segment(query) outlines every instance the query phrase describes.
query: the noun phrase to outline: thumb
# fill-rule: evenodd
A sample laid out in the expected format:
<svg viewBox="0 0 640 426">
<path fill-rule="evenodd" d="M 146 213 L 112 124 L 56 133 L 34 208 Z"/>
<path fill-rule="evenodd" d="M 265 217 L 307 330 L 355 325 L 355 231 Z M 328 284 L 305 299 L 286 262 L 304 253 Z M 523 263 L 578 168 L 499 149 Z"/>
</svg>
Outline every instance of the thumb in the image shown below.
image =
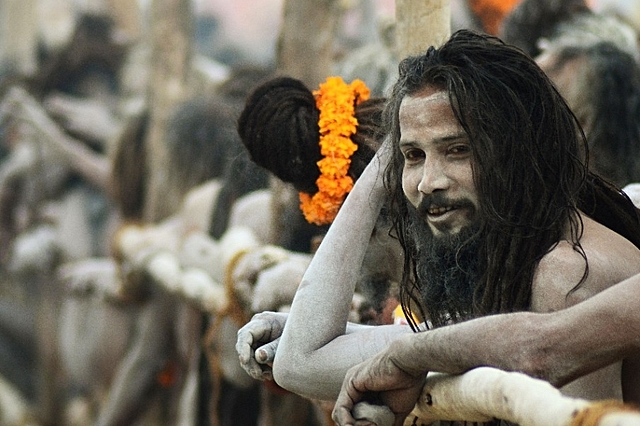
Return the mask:
<svg viewBox="0 0 640 426">
<path fill-rule="evenodd" d="M 263 364 L 269 364 L 273 363 L 278 345 L 281 338 L 278 338 L 256 349 L 255 354 L 255 359 L 258 363 Z"/>
</svg>

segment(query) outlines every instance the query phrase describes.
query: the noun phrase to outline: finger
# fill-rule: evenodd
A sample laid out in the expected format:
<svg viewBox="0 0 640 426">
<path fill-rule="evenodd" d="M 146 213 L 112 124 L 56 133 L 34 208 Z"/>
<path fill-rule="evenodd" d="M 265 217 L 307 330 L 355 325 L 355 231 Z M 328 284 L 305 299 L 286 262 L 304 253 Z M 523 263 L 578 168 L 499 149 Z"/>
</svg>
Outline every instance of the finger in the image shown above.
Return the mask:
<svg viewBox="0 0 640 426">
<path fill-rule="evenodd" d="M 255 356 L 256 361 L 261 364 L 270 364 L 274 362 L 276 352 L 280 339 L 278 338 L 256 349 Z"/>
<path fill-rule="evenodd" d="M 262 366 L 259 364 L 251 357 L 247 362 L 240 361 L 240 364 L 247 374 L 253 378 L 259 380 L 263 380 L 270 375 L 265 376 Z"/>
<path fill-rule="evenodd" d="M 238 353 L 243 355 L 239 355 L 239 361 L 240 365 L 245 371 L 248 375 L 255 379 L 260 380 L 264 380 L 271 377 L 270 373 L 266 375 L 264 373 L 263 367 L 255 361 L 253 352 L 249 346 L 245 344 L 246 348 L 246 352 L 243 348 Z"/>
<path fill-rule="evenodd" d="M 336 402 L 332 414 L 332 418 L 335 423 L 339 426 L 355 426 L 355 419 L 352 417 L 350 409 L 349 410 L 348 405 L 343 402 L 341 403 Z"/>
<path fill-rule="evenodd" d="M 273 380 L 273 376 L 271 367 L 266 365 L 262 365 L 258 364 L 254 361 L 246 366 L 245 371 L 254 379 L 262 381 L 269 380 Z"/>
<path fill-rule="evenodd" d="M 348 379 L 349 375 L 348 374 L 343 383 L 342 388 L 335 402 L 332 414 L 332 419 L 340 426 L 355 426 L 356 419 L 352 415 L 352 411 L 354 404 L 360 400 L 360 394 L 350 385 L 351 381 Z M 355 392 L 355 397 L 351 397 L 351 392 Z"/>
<path fill-rule="evenodd" d="M 396 418 L 393 412 L 387 406 L 370 404 L 364 401 L 361 401 L 354 405 L 352 412 L 352 416 L 356 419 L 357 422 L 367 422 L 379 426 L 393 426 Z"/>
<path fill-rule="evenodd" d="M 262 371 L 261 375 L 258 379 L 258 380 L 265 381 L 273 381 L 273 375 L 271 366 L 263 365 L 261 365 Z"/>
<path fill-rule="evenodd" d="M 235 348 L 238 355 L 240 365 L 248 375 L 257 380 L 264 380 L 263 368 L 256 362 L 254 352 L 252 347 L 253 341 L 253 335 L 247 330 L 239 330 Z"/>
<path fill-rule="evenodd" d="M 235 347 L 241 364 L 247 364 L 253 360 L 252 346 L 254 341 L 253 335 L 246 325 L 237 331 L 237 338 Z"/>
</svg>

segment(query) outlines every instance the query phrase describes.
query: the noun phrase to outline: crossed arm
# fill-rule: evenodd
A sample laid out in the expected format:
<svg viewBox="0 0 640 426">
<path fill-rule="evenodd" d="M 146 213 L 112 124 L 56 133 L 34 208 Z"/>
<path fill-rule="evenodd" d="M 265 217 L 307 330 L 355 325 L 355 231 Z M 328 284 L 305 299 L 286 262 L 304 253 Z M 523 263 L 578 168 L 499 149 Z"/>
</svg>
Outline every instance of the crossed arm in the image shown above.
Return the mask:
<svg viewBox="0 0 640 426">
<path fill-rule="evenodd" d="M 341 425 L 353 424 L 351 410 L 356 403 L 372 396 L 367 391 L 394 389 L 405 375 L 423 375 L 430 371 L 458 374 L 479 366 L 490 366 L 510 371 L 519 371 L 549 381 L 556 386 L 561 386 L 581 376 L 629 356 L 640 353 L 640 313 L 637 308 L 640 297 L 640 275 L 636 275 L 572 307 L 551 313 L 524 312 L 489 316 L 421 333 L 405 333 L 376 355 L 349 370 L 336 403 L 334 418 Z M 241 361 L 254 377 L 269 378 L 267 365 L 273 361 L 282 326 L 287 319 L 286 314 L 265 314 L 258 315 L 239 332 L 238 346 Z M 363 328 L 359 327 L 349 328 L 354 338 Z"/>
<path fill-rule="evenodd" d="M 427 371 L 457 374 L 479 366 L 491 366 L 510 371 L 520 371 L 561 386 L 581 376 L 640 351 L 640 315 L 633 301 L 640 298 L 640 275 L 635 276 L 573 307 L 552 313 L 520 313 L 490 316 L 426 332 L 413 333 L 405 326 L 359 327 L 347 324 L 349 305 L 365 248 L 383 199 L 381 171 L 387 162 L 384 151 L 368 167 L 354 187 L 309 267 L 296 295 L 289 316 L 265 313 L 257 316 L 239 332 L 237 346 L 241 364 L 255 378 L 270 378 L 269 364 L 273 363 L 273 377 L 283 387 L 309 398 L 335 400 L 334 420 L 343 425 L 353 425 L 352 409 L 357 402 L 367 400 L 388 405 L 396 415 L 396 424 L 400 424 L 416 402 Z"/>
<path fill-rule="evenodd" d="M 369 358 L 387 346 L 400 335 L 411 332 L 408 327 L 387 326 L 358 328 L 358 333 L 345 334 L 346 326 L 356 282 L 359 276 L 367 247 L 386 195 L 381 175 L 391 154 L 386 143 L 360 177 L 345 201 L 307 269 L 295 295 L 291 308 L 273 364 L 273 376 L 279 385 L 293 392 L 312 399 L 332 400 L 336 398 L 346 371 L 352 366 Z"/>
</svg>

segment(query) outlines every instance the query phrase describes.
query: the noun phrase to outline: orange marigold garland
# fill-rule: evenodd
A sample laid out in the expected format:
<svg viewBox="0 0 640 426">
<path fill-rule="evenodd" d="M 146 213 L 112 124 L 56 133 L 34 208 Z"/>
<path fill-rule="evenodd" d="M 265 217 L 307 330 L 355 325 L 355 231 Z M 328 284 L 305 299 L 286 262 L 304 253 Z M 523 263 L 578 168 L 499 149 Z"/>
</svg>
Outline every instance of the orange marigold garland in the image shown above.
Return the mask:
<svg viewBox="0 0 640 426">
<path fill-rule="evenodd" d="M 351 141 L 351 135 L 355 133 L 358 123 L 354 115 L 355 111 L 355 105 L 369 98 L 370 92 L 362 80 L 354 80 L 351 84 L 347 84 L 339 77 L 329 77 L 324 83 L 320 84 L 319 90 L 313 92 L 316 100 L 316 105 L 320 112 L 319 120 L 320 144 L 322 159 L 317 162 L 320 171 L 320 175 L 316 181 L 318 192 L 312 195 L 303 192 L 299 192 L 300 202 L 300 207 L 307 221 L 317 225 L 330 224 L 334 219 L 343 201 L 353 186 L 353 180 L 348 174 L 352 156 L 358 146 Z"/>
</svg>

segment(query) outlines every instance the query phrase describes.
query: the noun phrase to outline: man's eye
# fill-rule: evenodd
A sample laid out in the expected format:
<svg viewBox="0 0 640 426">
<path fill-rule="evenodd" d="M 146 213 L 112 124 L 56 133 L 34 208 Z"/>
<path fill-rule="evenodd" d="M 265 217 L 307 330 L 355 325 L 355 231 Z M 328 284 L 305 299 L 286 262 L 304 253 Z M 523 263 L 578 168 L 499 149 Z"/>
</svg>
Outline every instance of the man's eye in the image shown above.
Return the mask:
<svg viewBox="0 0 640 426">
<path fill-rule="evenodd" d="M 465 154 L 471 151 L 468 145 L 457 145 L 450 148 L 449 151 L 452 154 Z"/>
<path fill-rule="evenodd" d="M 424 154 L 421 150 L 411 149 L 404 152 L 405 161 L 410 162 L 414 162 L 419 160 L 423 158 Z"/>
</svg>

